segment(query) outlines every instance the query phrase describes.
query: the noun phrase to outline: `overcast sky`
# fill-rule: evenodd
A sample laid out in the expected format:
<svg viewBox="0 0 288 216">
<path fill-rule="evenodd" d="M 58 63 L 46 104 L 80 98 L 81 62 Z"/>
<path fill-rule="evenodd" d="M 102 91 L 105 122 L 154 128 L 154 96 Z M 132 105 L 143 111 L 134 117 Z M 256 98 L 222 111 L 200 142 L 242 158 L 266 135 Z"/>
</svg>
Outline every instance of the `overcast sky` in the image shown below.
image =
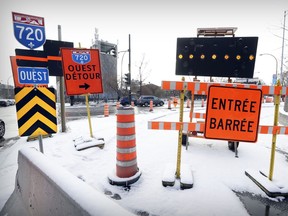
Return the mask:
<svg viewBox="0 0 288 216">
<path fill-rule="evenodd" d="M 197 37 L 197 28 L 210 27 L 237 27 L 236 36 L 258 36 L 259 38 L 254 76 L 264 79 L 270 85 L 272 75 L 275 71 L 276 61 L 270 56 L 259 56 L 260 53 L 271 53 L 278 59 L 280 73 L 281 52 L 284 15 L 284 11 L 288 9 L 288 0 L 282 0 L 267 1 L 227 0 L 209 1 L 205 0 L 199 1 L 178 0 L 171 3 L 164 1 L 135 1 L 131 0 L 113 1 L 109 0 L 101 1 L 83 0 L 74 2 L 63 0 L 51 0 L 47 1 L 31 0 L 22 1 L 12 0 L 2 0 L 0 4 L 0 24 L 1 28 L 0 41 L 1 48 L 0 57 L 1 63 L 0 82 L 12 84 L 12 75 L 9 57 L 15 55 L 15 48 L 27 49 L 15 39 L 14 34 L 12 16 L 12 11 L 37 16 L 44 17 L 45 23 L 46 39 L 58 40 L 57 26 L 62 25 L 62 40 L 74 42 L 76 48 L 80 42 L 82 47 L 90 48 L 96 27 L 99 32 L 99 38 L 117 44 L 119 51 L 128 50 L 128 35 L 131 34 L 132 68 L 132 78 L 137 79 L 141 59 L 144 54 L 147 65 L 144 75 L 146 82 L 151 82 L 161 86 L 161 80 L 181 80 L 181 77 L 175 75 L 176 43 L 177 37 Z M 128 71 L 128 55 L 124 55 L 123 72 Z M 118 58 L 118 72 L 120 73 L 122 53 Z M 284 53 L 288 53 L 287 45 Z M 288 24 L 286 17 L 286 29 Z M 286 30 L 286 39 L 288 34 Z"/>
</svg>

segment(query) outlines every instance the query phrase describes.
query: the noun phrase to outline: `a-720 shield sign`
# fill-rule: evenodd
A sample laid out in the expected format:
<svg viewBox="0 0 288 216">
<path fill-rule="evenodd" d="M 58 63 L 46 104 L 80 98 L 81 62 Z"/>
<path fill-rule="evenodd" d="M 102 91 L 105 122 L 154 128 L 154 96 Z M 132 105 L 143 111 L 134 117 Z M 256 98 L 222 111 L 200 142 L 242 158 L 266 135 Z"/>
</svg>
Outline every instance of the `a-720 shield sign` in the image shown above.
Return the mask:
<svg viewBox="0 0 288 216">
<path fill-rule="evenodd" d="M 61 48 L 62 58 L 62 63 L 66 88 L 67 95 L 76 95 L 92 93 L 91 94 L 103 93 L 103 92 L 100 61 L 99 50 L 95 49 L 81 49 Z"/>
<path fill-rule="evenodd" d="M 216 139 L 228 140 L 233 141 L 256 142 L 258 134 L 258 129 L 260 113 L 262 97 L 262 91 L 258 89 L 236 88 L 232 87 L 214 86 L 210 86 L 208 96 L 204 134 L 205 138 Z"/>
</svg>

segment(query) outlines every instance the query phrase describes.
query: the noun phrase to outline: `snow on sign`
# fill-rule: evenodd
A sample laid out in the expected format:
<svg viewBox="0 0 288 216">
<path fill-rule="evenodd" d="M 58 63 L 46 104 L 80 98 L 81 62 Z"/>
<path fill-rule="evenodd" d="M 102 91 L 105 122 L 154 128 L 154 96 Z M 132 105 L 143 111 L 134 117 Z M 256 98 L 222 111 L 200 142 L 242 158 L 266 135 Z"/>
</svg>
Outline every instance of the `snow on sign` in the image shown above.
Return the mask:
<svg viewBox="0 0 288 216">
<path fill-rule="evenodd" d="M 219 86 L 210 86 L 209 89 L 206 113 L 205 127 L 204 134 L 205 138 L 212 139 L 219 139 L 232 141 L 257 142 L 259 120 L 260 116 L 260 112 L 262 99 L 262 91 L 258 89 L 239 88 Z"/>
<path fill-rule="evenodd" d="M 62 60 L 62 64 L 67 95 L 76 95 L 92 93 L 91 94 L 103 93 L 102 81 L 99 50 L 95 49 L 81 49 L 65 48 L 61 48 Z"/>
<path fill-rule="evenodd" d="M 44 18 L 42 17 L 33 16 L 25 14 L 18 13 L 12 12 L 13 25 L 14 29 L 14 33 L 15 37 L 19 43 L 20 43 L 24 46 L 30 49 L 35 49 L 41 46 L 45 43 L 46 39 L 45 32 Z"/>
</svg>

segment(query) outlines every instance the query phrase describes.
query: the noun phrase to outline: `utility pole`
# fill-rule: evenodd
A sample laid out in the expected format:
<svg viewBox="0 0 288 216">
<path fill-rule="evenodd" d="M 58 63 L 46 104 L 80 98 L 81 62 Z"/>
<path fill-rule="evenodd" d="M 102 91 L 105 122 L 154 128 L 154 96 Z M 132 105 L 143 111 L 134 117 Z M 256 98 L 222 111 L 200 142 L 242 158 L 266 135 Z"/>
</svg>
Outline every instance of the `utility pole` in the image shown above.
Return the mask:
<svg viewBox="0 0 288 216">
<path fill-rule="evenodd" d="M 65 104 L 64 87 L 64 74 L 63 76 L 57 77 L 59 81 L 60 89 L 60 98 L 61 114 L 61 126 L 62 132 L 66 132 L 66 128 L 65 113 Z M 62 40 L 61 31 L 61 25 L 58 25 L 58 40 L 60 41 Z"/>
<path fill-rule="evenodd" d="M 129 73 L 129 104 L 131 104 L 131 38 L 129 33 L 129 67 L 128 65 Z"/>
<path fill-rule="evenodd" d="M 284 53 L 284 49 L 285 43 L 284 45 L 285 39 L 285 31 L 286 25 L 285 27 L 286 17 L 286 12 L 288 11 L 284 11 L 284 17 L 283 30 L 282 45 L 282 50 L 281 61 L 281 65 L 280 70 L 281 74 L 280 79 L 282 87 L 283 85 L 283 79 L 284 81 L 283 72 L 283 67 Z"/>
</svg>

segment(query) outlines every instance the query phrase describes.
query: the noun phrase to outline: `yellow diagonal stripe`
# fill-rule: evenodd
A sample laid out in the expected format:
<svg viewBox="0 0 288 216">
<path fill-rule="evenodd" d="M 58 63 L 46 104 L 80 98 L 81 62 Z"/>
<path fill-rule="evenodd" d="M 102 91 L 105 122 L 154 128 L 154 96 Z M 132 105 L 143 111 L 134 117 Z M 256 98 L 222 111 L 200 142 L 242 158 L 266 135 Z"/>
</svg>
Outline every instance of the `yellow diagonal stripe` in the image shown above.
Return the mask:
<svg viewBox="0 0 288 216">
<path fill-rule="evenodd" d="M 26 87 L 24 88 L 15 95 L 15 102 L 17 103 L 21 100 L 32 91 L 33 91 L 34 87 Z"/>
<path fill-rule="evenodd" d="M 31 100 L 17 112 L 18 121 L 19 120 L 30 110 L 37 104 L 40 106 L 56 118 L 56 110 L 41 99 L 37 96 L 36 96 Z"/>
<path fill-rule="evenodd" d="M 47 132 L 40 128 L 38 128 L 29 136 L 33 136 L 32 137 L 34 136 L 45 135 L 49 134 Z"/>
<path fill-rule="evenodd" d="M 56 101 L 56 97 L 55 94 L 50 91 L 46 88 L 38 88 L 39 92 L 40 91 L 51 100 L 55 102 Z"/>
<path fill-rule="evenodd" d="M 54 131 L 56 132 L 57 130 L 57 125 L 53 122 L 48 119 L 40 113 L 38 112 L 36 113 L 24 124 L 19 128 L 19 134 L 20 136 L 26 132 L 33 124 L 35 124 L 36 121 L 39 120 L 42 122 Z"/>
</svg>

